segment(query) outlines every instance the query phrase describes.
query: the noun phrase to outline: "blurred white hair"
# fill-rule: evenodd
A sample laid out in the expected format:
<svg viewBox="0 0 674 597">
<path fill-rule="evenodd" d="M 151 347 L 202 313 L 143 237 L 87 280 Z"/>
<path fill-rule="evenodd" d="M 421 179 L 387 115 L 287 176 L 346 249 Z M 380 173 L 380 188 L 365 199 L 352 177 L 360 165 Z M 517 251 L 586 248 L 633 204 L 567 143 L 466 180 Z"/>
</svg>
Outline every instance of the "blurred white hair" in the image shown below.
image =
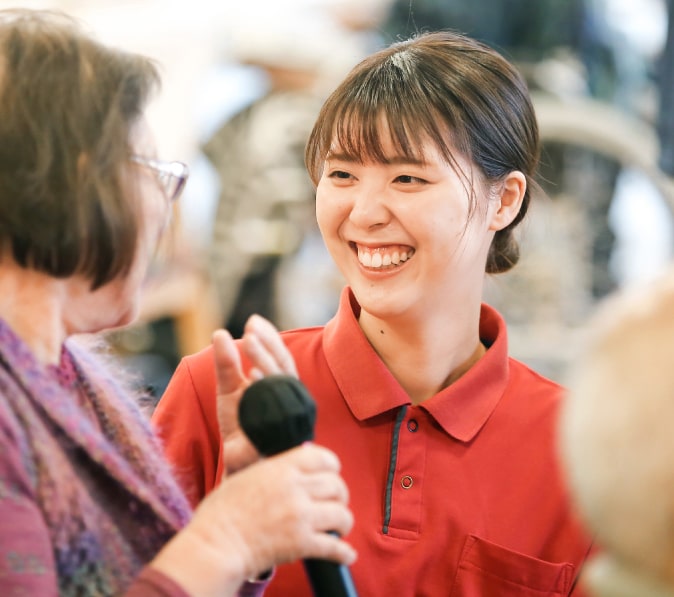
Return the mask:
<svg viewBox="0 0 674 597">
<path fill-rule="evenodd" d="M 657 280 L 611 297 L 601 306 L 588 328 L 586 346 L 570 373 L 568 398 L 561 422 L 562 454 L 568 470 L 571 486 L 582 515 L 597 535 L 598 542 L 619 565 L 674 588 L 674 271 L 670 271 Z"/>
</svg>

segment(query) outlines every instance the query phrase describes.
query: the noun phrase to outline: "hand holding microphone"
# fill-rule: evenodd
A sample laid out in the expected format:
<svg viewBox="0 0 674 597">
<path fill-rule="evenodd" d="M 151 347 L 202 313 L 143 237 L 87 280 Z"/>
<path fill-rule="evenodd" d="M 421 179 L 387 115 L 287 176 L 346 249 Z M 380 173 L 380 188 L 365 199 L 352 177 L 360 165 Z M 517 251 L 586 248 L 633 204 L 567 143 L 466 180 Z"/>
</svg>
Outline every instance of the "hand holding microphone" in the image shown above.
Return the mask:
<svg viewBox="0 0 674 597">
<path fill-rule="evenodd" d="M 239 406 L 239 424 L 251 442 L 262 455 L 269 456 L 291 449 L 313 439 L 316 413 L 315 403 L 301 382 L 292 376 L 280 375 L 272 375 L 261 379 L 253 383 L 245 390 Z M 305 559 L 304 564 L 310 583 L 316 597 L 358 597 L 348 567 L 330 561 L 315 559 Z"/>
</svg>

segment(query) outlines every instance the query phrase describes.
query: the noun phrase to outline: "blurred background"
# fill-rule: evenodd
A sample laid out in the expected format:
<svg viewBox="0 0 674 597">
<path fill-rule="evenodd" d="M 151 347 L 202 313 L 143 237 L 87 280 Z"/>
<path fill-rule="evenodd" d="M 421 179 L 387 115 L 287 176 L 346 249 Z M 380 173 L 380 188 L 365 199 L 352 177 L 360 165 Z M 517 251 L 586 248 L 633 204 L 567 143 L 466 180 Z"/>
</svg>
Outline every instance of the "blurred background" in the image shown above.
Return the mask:
<svg viewBox="0 0 674 597">
<path fill-rule="evenodd" d="M 355 63 L 372 51 L 422 30 L 454 28 L 487 42 L 517 64 L 530 82 L 544 142 L 540 181 L 542 189 L 521 232 L 522 261 L 510 274 L 489 278 L 486 300 L 501 310 L 510 325 L 511 353 L 562 383 L 585 322 L 598 300 L 619 287 L 646 282 L 670 264 L 673 246 L 674 113 L 670 114 L 674 78 L 669 35 L 671 0 L 307 0 L 191 0 L 72 0 L 1 2 L 0 7 L 56 8 L 79 18 L 102 41 L 154 57 L 162 67 L 163 88 L 148 115 L 156 133 L 160 158 L 186 161 L 192 174 L 176 214 L 174 233 L 158 255 L 148 286 L 140 324 L 109 335 L 116 352 L 140 372 L 143 382 L 159 397 L 180 357 L 206 346 L 215 327 L 226 326 L 238 337 L 249 313 L 260 312 L 282 328 L 324 324 L 333 314 L 342 282 L 324 249 L 314 223 L 313 190 L 303 165 L 303 146 L 323 99 Z"/>
</svg>

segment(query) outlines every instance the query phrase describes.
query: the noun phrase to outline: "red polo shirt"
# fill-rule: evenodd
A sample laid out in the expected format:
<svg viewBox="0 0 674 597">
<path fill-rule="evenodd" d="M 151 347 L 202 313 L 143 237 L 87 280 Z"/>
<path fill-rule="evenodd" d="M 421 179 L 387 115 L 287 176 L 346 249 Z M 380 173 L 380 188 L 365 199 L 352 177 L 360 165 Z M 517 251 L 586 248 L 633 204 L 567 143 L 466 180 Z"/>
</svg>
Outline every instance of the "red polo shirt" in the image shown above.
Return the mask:
<svg viewBox="0 0 674 597">
<path fill-rule="evenodd" d="M 508 356 L 505 323 L 496 311 L 483 304 L 479 332 L 489 350 L 462 378 L 416 407 L 374 351 L 356 322 L 359 306 L 347 288 L 343 294 L 337 315 L 325 326 L 282 333 L 296 361 L 299 375 L 318 403 L 316 442 L 333 449 L 340 457 L 356 520 L 348 539 L 360 554 L 351 571 L 360 597 L 414 596 L 419 597 L 537 597 L 569 594 L 591 542 L 576 521 L 568 499 L 556 453 L 556 425 L 562 389 Z M 195 503 L 219 480 L 220 443 L 215 406 L 215 378 L 210 347 L 182 360 L 152 419 L 165 443 L 167 457 L 176 465 L 179 477 Z M 279 567 L 265 595 L 301 597 L 312 595 L 300 564 Z"/>
</svg>

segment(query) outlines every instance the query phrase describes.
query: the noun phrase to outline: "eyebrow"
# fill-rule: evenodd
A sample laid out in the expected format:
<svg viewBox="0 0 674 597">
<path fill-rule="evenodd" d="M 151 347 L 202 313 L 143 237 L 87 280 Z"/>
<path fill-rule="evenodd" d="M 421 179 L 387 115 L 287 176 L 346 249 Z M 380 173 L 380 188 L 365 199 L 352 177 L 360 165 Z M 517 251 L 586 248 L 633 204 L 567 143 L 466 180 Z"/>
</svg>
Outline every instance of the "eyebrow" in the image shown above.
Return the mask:
<svg viewBox="0 0 674 597">
<path fill-rule="evenodd" d="M 387 158 L 386 157 L 382 163 L 389 165 L 409 165 L 424 166 L 428 163 L 419 158 L 415 158 L 398 155 Z M 351 163 L 362 163 L 362 161 L 351 155 L 344 153 L 332 152 L 327 155 L 326 160 L 333 160 Z"/>
</svg>

